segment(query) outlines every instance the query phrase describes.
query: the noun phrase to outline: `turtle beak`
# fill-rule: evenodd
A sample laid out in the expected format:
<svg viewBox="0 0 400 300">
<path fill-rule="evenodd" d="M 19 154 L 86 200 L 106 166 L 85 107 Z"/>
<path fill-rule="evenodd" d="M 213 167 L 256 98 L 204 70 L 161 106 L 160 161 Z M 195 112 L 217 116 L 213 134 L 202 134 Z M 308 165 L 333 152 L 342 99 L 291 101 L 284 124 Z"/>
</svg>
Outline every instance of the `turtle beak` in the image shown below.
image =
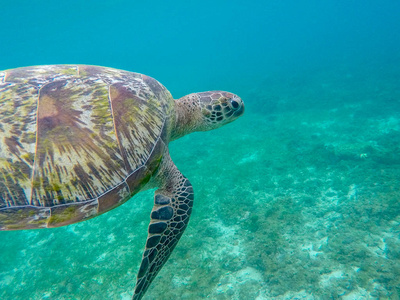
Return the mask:
<svg viewBox="0 0 400 300">
<path fill-rule="evenodd" d="M 235 111 L 234 115 L 237 117 L 241 116 L 244 112 L 244 105 L 242 102 L 242 104 L 238 110 L 236 111 Z"/>
<path fill-rule="evenodd" d="M 234 116 L 238 117 L 242 115 L 244 112 L 244 108 L 245 110 L 244 104 L 241 98 L 237 97 L 233 98 L 235 99 L 231 99 L 234 100 L 238 105 L 238 106 L 235 111 L 234 114 Z"/>
</svg>

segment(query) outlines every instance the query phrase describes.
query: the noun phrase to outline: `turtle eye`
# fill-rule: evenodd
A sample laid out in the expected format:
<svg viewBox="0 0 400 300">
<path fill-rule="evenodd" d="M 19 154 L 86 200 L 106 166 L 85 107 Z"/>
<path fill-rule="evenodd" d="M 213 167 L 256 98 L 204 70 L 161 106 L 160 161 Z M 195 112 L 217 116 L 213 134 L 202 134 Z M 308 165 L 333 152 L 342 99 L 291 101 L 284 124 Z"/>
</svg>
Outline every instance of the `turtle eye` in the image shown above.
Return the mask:
<svg viewBox="0 0 400 300">
<path fill-rule="evenodd" d="M 240 105 L 239 104 L 238 102 L 232 99 L 230 99 L 230 103 L 233 109 L 236 110 L 238 109 Z"/>
</svg>

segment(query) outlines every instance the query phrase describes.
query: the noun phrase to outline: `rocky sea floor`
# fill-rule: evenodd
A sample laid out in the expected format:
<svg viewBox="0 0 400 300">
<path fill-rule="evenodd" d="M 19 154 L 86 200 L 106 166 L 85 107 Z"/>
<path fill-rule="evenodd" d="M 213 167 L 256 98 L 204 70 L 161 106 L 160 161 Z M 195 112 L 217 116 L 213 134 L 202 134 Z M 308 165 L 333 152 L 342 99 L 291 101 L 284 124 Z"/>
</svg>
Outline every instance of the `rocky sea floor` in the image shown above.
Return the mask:
<svg viewBox="0 0 400 300">
<path fill-rule="evenodd" d="M 268 79 L 249 90 L 237 91 L 246 102 L 246 115 L 239 120 L 217 131 L 193 134 L 171 144 L 171 156 L 180 169 L 193 183 L 195 191 L 195 205 L 189 226 L 173 254 L 148 291 L 144 299 L 238 299 L 400 299 L 400 89 L 396 77 L 374 78 L 342 70 L 333 74 L 324 73 L 306 77 Z M 151 190 L 138 195 L 122 206 L 95 219 L 62 228 L 34 231 L 0 232 L 0 299 L 130 299 L 144 244 L 153 196 Z"/>
</svg>

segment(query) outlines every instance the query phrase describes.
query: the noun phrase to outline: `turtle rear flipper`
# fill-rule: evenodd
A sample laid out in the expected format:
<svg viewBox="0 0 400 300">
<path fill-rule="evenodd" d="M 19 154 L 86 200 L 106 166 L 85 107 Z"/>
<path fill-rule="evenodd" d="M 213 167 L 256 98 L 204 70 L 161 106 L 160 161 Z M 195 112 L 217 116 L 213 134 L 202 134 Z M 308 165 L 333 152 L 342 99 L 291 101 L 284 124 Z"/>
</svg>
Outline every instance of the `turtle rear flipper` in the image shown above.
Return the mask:
<svg viewBox="0 0 400 300">
<path fill-rule="evenodd" d="M 161 188 L 155 192 L 153 209 L 151 213 L 151 219 L 148 230 L 148 236 L 140 268 L 137 276 L 137 280 L 133 296 L 133 300 L 140 300 L 146 291 L 152 281 L 168 259 L 183 233 L 188 223 L 192 208 L 194 196 L 192 186 L 188 179 L 179 171 L 172 161 L 167 153 L 164 157 L 162 164 L 158 172 L 157 177 L 160 181 Z"/>
</svg>

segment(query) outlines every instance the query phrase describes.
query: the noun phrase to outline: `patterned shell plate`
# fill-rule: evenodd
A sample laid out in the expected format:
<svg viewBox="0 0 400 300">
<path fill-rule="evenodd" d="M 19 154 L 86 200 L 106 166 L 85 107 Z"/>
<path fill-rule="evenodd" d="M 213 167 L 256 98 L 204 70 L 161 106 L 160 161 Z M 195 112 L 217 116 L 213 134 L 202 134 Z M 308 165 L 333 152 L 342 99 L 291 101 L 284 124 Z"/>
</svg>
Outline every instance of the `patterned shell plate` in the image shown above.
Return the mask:
<svg viewBox="0 0 400 300">
<path fill-rule="evenodd" d="M 89 66 L 56 65 L 21 68 L 0 72 L 0 230 L 25 229 L 62 226 L 93 217 L 124 202 L 140 190 L 149 179 L 157 167 L 168 141 L 168 124 L 173 108 L 173 99 L 167 89 L 157 81 L 145 75 L 103 67 Z"/>
</svg>

